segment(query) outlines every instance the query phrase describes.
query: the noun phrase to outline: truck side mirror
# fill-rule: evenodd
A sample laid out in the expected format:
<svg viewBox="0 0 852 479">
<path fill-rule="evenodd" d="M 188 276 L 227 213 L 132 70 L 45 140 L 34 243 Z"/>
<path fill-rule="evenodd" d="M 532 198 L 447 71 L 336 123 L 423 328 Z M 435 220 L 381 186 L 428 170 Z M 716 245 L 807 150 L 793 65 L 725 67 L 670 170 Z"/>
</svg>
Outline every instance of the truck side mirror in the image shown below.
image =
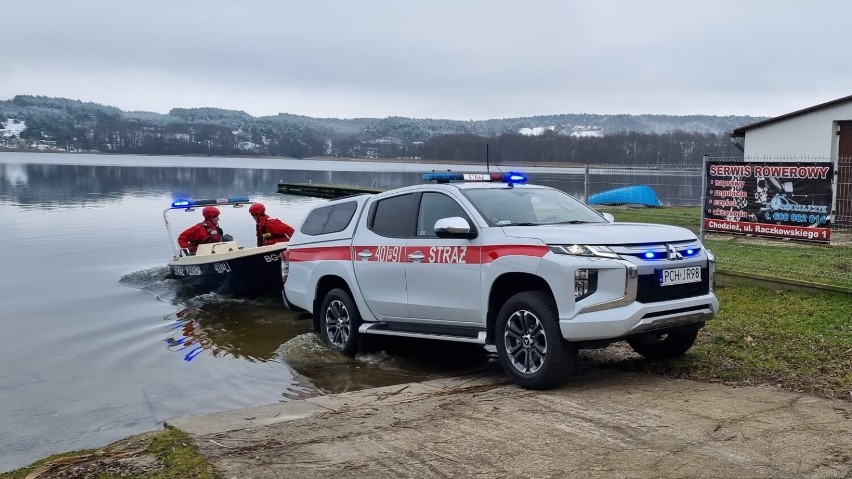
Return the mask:
<svg viewBox="0 0 852 479">
<path fill-rule="evenodd" d="M 474 229 L 472 232 L 470 225 L 464 218 L 455 216 L 457 217 L 451 217 L 439 219 L 435 224 L 434 230 L 437 237 L 442 238 L 465 238 L 472 239 L 478 235 Z"/>
</svg>

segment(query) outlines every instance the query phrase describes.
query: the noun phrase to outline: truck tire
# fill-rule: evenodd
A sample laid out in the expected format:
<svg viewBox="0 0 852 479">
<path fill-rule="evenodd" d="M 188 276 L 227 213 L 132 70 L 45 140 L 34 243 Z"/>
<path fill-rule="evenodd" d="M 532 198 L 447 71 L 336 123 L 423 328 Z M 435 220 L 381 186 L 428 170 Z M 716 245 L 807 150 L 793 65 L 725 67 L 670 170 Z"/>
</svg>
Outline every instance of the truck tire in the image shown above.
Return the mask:
<svg viewBox="0 0 852 479">
<path fill-rule="evenodd" d="M 328 346 L 346 356 L 353 357 L 358 350 L 360 335 L 358 331 L 361 324 L 361 317 L 349 293 L 342 289 L 337 288 L 328 292 L 325 297 L 320 310 L 320 327 L 322 339 Z"/>
<path fill-rule="evenodd" d="M 628 343 L 634 351 L 647 359 L 654 360 L 668 359 L 682 356 L 692 347 L 696 340 L 698 333 L 698 329 L 694 328 L 686 329 L 681 329 L 647 333 L 628 339 Z"/>
<path fill-rule="evenodd" d="M 558 385 L 576 367 L 578 350 L 576 346 L 564 340 L 560 331 L 555 305 L 545 293 L 538 291 L 525 291 L 510 297 L 501 308 L 496 321 L 495 339 L 498 358 L 504 371 L 519 386 L 532 389 L 542 389 Z"/>
</svg>

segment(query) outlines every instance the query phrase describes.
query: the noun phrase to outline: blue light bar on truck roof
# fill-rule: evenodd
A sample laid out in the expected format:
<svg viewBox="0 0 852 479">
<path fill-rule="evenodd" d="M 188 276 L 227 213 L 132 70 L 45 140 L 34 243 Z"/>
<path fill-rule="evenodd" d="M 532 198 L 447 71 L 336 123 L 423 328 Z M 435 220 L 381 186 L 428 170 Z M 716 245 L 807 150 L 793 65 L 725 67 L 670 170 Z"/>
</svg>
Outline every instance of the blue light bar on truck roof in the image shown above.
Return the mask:
<svg viewBox="0 0 852 479">
<path fill-rule="evenodd" d="M 446 172 L 436 172 L 432 173 L 427 173 L 422 176 L 423 181 L 435 181 L 439 183 L 446 183 L 452 181 L 483 182 L 505 182 L 509 184 L 518 184 L 527 182 L 527 176 L 521 173 L 511 172 L 506 174 L 498 173 L 468 173 Z"/>
<path fill-rule="evenodd" d="M 176 199 L 171 205 L 172 208 L 190 208 L 196 206 L 212 205 L 233 204 L 247 203 L 251 200 L 246 196 L 232 196 L 232 197 L 216 199 L 206 199 L 194 200 L 183 198 Z"/>
</svg>

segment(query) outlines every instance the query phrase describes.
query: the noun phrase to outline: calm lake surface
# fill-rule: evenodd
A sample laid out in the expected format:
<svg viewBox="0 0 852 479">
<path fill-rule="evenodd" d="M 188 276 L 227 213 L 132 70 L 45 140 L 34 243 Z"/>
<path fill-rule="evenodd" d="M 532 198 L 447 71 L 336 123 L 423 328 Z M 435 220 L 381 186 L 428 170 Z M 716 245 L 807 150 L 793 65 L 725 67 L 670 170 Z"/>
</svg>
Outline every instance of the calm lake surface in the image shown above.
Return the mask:
<svg viewBox="0 0 852 479">
<path fill-rule="evenodd" d="M 161 428 L 163 421 L 180 416 L 266 404 L 326 392 L 339 392 L 462 373 L 488 366 L 480 347 L 441 345 L 441 355 L 418 342 L 379 344 L 353 360 L 328 351 L 311 332 L 311 322 L 286 310 L 279 299 L 238 300 L 212 295 L 182 298 L 175 283 L 165 278 L 173 251 L 162 213 L 176 197 L 215 198 L 241 194 L 265 203 L 270 214 L 298 227 L 310 206 L 325 200 L 277 194 L 277 182 L 337 183 L 388 188 L 414 183 L 426 169 L 465 169 L 458 165 L 425 165 L 247 158 L 214 158 L 22 153 L 0 152 L 0 224 L 3 230 L 0 285 L 0 394 L 0 471 L 15 469 L 53 453 L 103 446 L 126 436 Z M 222 208 L 221 227 L 243 245 L 254 245 L 254 225 L 246 209 Z M 200 212 L 168 216 L 174 233 L 200 220 Z"/>
</svg>

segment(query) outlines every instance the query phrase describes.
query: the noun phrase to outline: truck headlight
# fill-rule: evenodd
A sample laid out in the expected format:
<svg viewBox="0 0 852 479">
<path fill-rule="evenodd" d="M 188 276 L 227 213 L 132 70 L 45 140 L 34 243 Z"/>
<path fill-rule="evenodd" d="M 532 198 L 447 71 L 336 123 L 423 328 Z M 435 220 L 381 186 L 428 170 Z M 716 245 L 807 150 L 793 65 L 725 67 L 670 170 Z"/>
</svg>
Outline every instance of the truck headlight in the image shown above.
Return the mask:
<svg viewBox="0 0 852 479">
<path fill-rule="evenodd" d="M 559 254 L 564 254 L 577 256 L 594 257 L 601 257 L 615 259 L 620 259 L 620 256 L 609 248 L 605 246 L 574 244 L 568 244 L 564 245 L 548 245 L 552 252 Z"/>
<path fill-rule="evenodd" d="M 575 285 L 574 298 L 576 302 L 587 297 L 594 293 L 597 288 L 598 271 L 594 269 L 577 269 L 574 274 L 574 287 Z"/>
</svg>

